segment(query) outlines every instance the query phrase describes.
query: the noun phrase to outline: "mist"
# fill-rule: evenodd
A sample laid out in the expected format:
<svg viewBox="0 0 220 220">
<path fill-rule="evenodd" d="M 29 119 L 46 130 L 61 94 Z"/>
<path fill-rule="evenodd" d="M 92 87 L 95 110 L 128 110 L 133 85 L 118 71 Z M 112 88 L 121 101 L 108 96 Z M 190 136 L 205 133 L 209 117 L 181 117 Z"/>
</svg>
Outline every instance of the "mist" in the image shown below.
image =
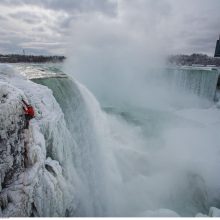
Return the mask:
<svg viewBox="0 0 220 220">
<path fill-rule="evenodd" d="M 70 44 L 70 48 L 66 68 L 71 74 L 85 84 L 97 96 L 120 101 L 126 101 L 131 102 L 130 97 L 136 97 L 136 99 L 140 99 L 139 104 L 145 101 L 143 97 L 143 79 L 146 83 L 146 73 L 150 74 L 153 68 L 155 76 L 155 68 L 159 69 L 164 66 L 165 58 L 168 50 L 172 45 L 168 37 L 164 34 L 166 24 L 169 20 L 169 4 L 161 3 L 157 1 L 118 1 L 117 17 L 111 17 L 101 14 L 87 14 L 81 18 L 73 22 L 72 27 L 72 36 Z M 164 23 L 164 13 L 167 17 L 167 21 Z M 159 10 L 154 10 L 158 8 L 159 6 Z"/>
<path fill-rule="evenodd" d="M 176 37 L 181 35 L 182 28 L 176 24 L 175 19 L 179 20 L 180 7 L 176 12 L 172 1 L 145 1 L 141 0 L 135 1 L 129 1 L 119 0 L 117 6 L 116 16 L 111 16 L 99 13 L 90 13 L 80 15 L 77 19 L 72 22 L 71 33 L 65 70 L 71 75 L 86 85 L 96 96 L 100 100 L 104 101 L 110 105 L 115 102 L 127 105 L 128 104 L 143 107 L 149 106 L 157 108 L 169 108 L 174 105 L 178 106 L 189 105 L 199 106 L 202 101 L 192 94 L 183 94 L 177 87 L 173 90 L 172 79 L 167 82 L 166 78 L 172 78 L 171 74 L 165 75 L 166 60 L 167 56 L 175 52 L 175 48 L 184 43 Z"/>
<path fill-rule="evenodd" d="M 183 30 L 175 25 L 172 1 L 119 0 L 117 6 L 116 16 L 104 15 L 100 13 L 88 13 L 77 18 L 72 24 L 70 43 L 65 71 L 88 88 L 96 97 L 105 111 L 101 112 L 106 117 L 105 128 L 109 133 L 102 140 L 102 146 L 106 161 L 105 180 L 99 180 L 106 182 L 111 202 L 108 206 L 110 210 L 110 216 L 139 216 L 149 210 L 170 209 L 183 216 L 194 216 L 199 212 L 207 213 L 211 205 L 219 206 L 218 196 L 220 191 L 219 183 L 220 179 L 217 174 L 220 167 L 218 144 L 220 140 L 217 133 L 220 123 L 217 119 L 220 115 L 212 100 L 198 95 L 187 89 L 183 90 L 177 84 L 180 72 L 170 73 L 166 65 L 166 57 L 174 52 L 178 42 L 175 37 Z M 216 75 L 205 85 L 215 91 Z M 96 121 L 97 125 L 101 125 L 101 121 Z M 189 79 L 183 83 L 191 83 Z M 109 111 L 105 110 L 111 107 Z"/>
</svg>

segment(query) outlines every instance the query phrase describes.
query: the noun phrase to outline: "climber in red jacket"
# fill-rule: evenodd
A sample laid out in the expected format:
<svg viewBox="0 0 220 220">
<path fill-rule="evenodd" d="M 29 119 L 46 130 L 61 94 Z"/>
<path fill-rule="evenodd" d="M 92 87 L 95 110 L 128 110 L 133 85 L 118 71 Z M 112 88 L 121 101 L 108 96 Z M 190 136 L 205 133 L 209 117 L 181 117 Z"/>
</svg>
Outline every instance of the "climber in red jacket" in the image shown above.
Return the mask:
<svg viewBox="0 0 220 220">
<path fill-rule="evenodd" d="M 23 110 L 24 108 L 26 122 L 25 125 L 25 129 L 28 129 L 29 127 L 29 122 L 33 117 L 34 119 L 35 115 L 34 110 L 32 106 L 28 104 L 22 99 L 23 105 L 24 103 Z"/>
</svg>

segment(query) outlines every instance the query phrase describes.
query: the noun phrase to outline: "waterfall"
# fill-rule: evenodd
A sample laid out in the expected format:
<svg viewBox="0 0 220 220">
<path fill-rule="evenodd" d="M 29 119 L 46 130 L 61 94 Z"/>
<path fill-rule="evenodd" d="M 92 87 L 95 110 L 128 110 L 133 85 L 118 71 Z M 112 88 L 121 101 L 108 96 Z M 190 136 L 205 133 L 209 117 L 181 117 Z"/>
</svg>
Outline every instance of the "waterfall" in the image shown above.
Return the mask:
<svg viewBox="0 0 220 220">
<path fill-rule="evenodd" d="M 199 212 L 207 212 L 209 205 L 206 194 L 209 189 L 205 184 L 209 179 L 204 171 L 213 169 L 212 164 L 206 168 L 200 170 L 197 166 L 202 166 L 207 159 L 207 155 L 201 154 L 195 169 L 194 163 L 195 159 L 193 155 L 199 151 L 198 146 L 202 146 L 206 151 L 209 146 L 202 143 L 211 142 L 215 136 L 214 132 L 208 133 L 209 127 L 205 128 L 199 124 L 191 122 L 172 113 L 162 112 L 162 110 L 144 110 L 143 119 L 138 110 L 129 112 L 131 120 L 124 120 L 125 111 L 119 114 L 110 109 L 108 114 L 102 110 L 99 103 L 86 87 L 76 81 L 67 77 L 65 78 L 51 78 L 33 79 L 34 82 L 44 85 L 51 89 L 55 98 L 63 111 L 68 130 L 72 136 L 72 141 L 76 144 L 64 146 L 74 148 L 67 151 L 72 153 L 73 165 L 80 180 L 74 185 L 78 201 L 75 210 L 74 216 L 136 216 L 147 210 L 156 210 L 162 208 L 172 209 L 184 216 L 192 216 Z M 172 89 L 181 89 L 203 98 L 213 99 L 217 78 L 217 74 L 213 72 L 182 70 L 173 70 L 164 75 L 165 82 L 172 85 Z M 210 152 L 209 158 L 215 157 L 216 144 Z M 138 116 L 145 125 L 144 130 L 138 120 Z M 190 183 L 193 190 L 187 190 Z M 185 161 L 190 155 L 190 161 Z M 185 146 L 185 140 L 189 140 Z M 174 153 L 176 157 L 170 157 Z M 133 124 L 133 116 L 135 121 Z"/>
<path fill-rule="evenodd" d="M 172 79 L 172 84 L 174 88 L 183 91 L 199 96 L 199 97 L 207 99 L 213 101 L 215 97 L 216 88 L 219 74 L 217 70 L 199 69 L 187 68 L 171 69 L 171 68 L 167 70 L 167 74 L 170 74 Z"/>
<path fill-rule="evenodd" d="M 77 147 L 73 152 L 74 155 L 73 162 L 78 174 L 81 179 L 80 185 L 77 190 L 79 191 L 80 195 L 79 206 L 77 210 L 76 216 L 109 216 L 108 209 L 105 168 L 105 156 L 101 147 L 104 144 L 101 137 L 105 138 L 105 116 L 101 111 L 99 104 L 90 92 L 84 87 L 78 83 L 77 84 L 73 81 L 67 78 L 48 78 L 46 79 L 34 79 L 34 81 L 50 88 L 53 92 L 53 94 L 63 111 L 67 126 L 71 133 L 73 139 L 77 146 Z"/>
<path fill-rule="evenodd" d="M 36 119 L 31 121 L 31 128 L 29 136 L 28 159 L 30 167 L 21 174 L 21 178 L 26 177 L 31 184 L 29 194 L 22 191 L 22 195 L 30 199 L 29 204 L 24 210 L 34 216 L 160 216 L 166 215 L 177 216 L 176 212 L 182 216 L 195 216 L 198 212 L 207 213 L 211 206 L 219 207 L 219 178 L 217 174 L 220 166 L 219 159 L 219 111 L 211 100 L 217 79 L 213 76 L 214 72 L 203 73 L 199 72 L 191 73 L 171 70 L 164 74 L 153 74 L 147 78 L 148 87 L 143 82 L 143 99 L 148 94 L 145 104 L 143 108 L 130 106 L 101 106 L 91 92 L 82 84 L 64 75 L 50 77 L 50 74 L 46 74 L 46 78 L 27 80 L 22 77 L 2 77 L 5 83 L 11 83 L 19 94 L 23 91 L 35 108 Z M 187 109 L 186 104 L 193 94 L 199 99 L 203 98 L 210 99 L 210 107 L 199 106 L 195 109 L 192 104 Z M 152 110 L 152 105 L 161 101 L 167 97 L 171 98 L 164 101 L 169 105 L 173 100 L 183 104 L 183 108 L 165 109 L 163 104 Z M 4 193 L 12 193 L 14 185 L 4 188 Z M 182 99 L 178 93 L 178 89 L 189 93 Z M 23 196 L 16 211 L 23 210 Z M 4 212 L 10 212 L 10 202 Z M 24 184 L 22 189 L 28 189 L 29 185 Z M 173 96 L 169 91 L 176 91 Z M 136 99 L 139 93 L 134 93 Z M 168 94 L 164 92 L 169 88 Z M 2 93 L 6 90 L 2 87 Z M 157 89 L 161 90 L 157 95 Z M 17 206 L 16 200 L 13 204 Z M 20 191 L 15 191 L 16 195 Z"/>
</svg>

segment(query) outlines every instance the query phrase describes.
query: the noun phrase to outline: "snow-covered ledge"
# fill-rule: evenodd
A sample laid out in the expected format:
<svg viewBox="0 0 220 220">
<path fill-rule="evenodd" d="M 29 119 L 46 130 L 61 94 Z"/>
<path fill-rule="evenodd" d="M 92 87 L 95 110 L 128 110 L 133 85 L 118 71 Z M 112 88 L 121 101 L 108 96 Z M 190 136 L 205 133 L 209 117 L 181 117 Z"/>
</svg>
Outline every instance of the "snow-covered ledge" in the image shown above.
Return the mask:
<svg viewBox="0 0 220 220">
<path fill-rule="evenodd" d="M 60 143 L 57 137 L 57 130 L 62 130 L 61 135 L 68 135 L 68 131 L 66 127 L 63 114 L 59 106 L 53 96 L 51 90 L 43 86 L 38 85 L 15 73 L 11 67 L 6 65 L 0 65 L 0 184 L 0 217 L 23 216 L 64 216 L 74 211 L 74 193 L 70 191 L 73 189 L 73 180 L 68 175 L 66 168 L 64 143 Z M 36 118 L 31 120 L 29 129 L 24 129 L 24 114 L 21 101 L 22 98 L 33 105 L 35 110 Z M 50 144 L 50 155 L 47 151 Z"/>
</svg>

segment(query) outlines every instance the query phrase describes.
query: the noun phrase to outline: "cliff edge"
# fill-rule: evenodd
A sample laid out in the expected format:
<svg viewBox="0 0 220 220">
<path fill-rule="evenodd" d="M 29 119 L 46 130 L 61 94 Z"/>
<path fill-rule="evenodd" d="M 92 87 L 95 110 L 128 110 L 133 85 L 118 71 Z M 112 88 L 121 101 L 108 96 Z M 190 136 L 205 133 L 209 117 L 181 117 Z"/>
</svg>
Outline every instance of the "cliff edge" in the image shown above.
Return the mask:
<svg viewBox="0 0 220 220">
<path fill-rule="evenodd" d="M 57 140 L 57 129 L 61 128 L 67 135 L 68 132 L 66 128 L 63 114 L 52 93 L 48 88 L 36 84 L 15 73 L 11 67 L 6 65 L 1 65 L 0 68 L 0 184 L 0 217 L 43 216 L 67 216 L 74 208 L 74 193 L 70 191 L 73 187 L 68 175 L 65 168 L 64 155 L 59 151 L 64 151 L 64 145 Z M 22 98 L 33 105 L 35 110 L 36 118 L 31 120 L 29 129 L 25 129 L 25 119 L 21 100 Z M 67 196 L 70 192 L 71 196 Z"/>
</svg>

